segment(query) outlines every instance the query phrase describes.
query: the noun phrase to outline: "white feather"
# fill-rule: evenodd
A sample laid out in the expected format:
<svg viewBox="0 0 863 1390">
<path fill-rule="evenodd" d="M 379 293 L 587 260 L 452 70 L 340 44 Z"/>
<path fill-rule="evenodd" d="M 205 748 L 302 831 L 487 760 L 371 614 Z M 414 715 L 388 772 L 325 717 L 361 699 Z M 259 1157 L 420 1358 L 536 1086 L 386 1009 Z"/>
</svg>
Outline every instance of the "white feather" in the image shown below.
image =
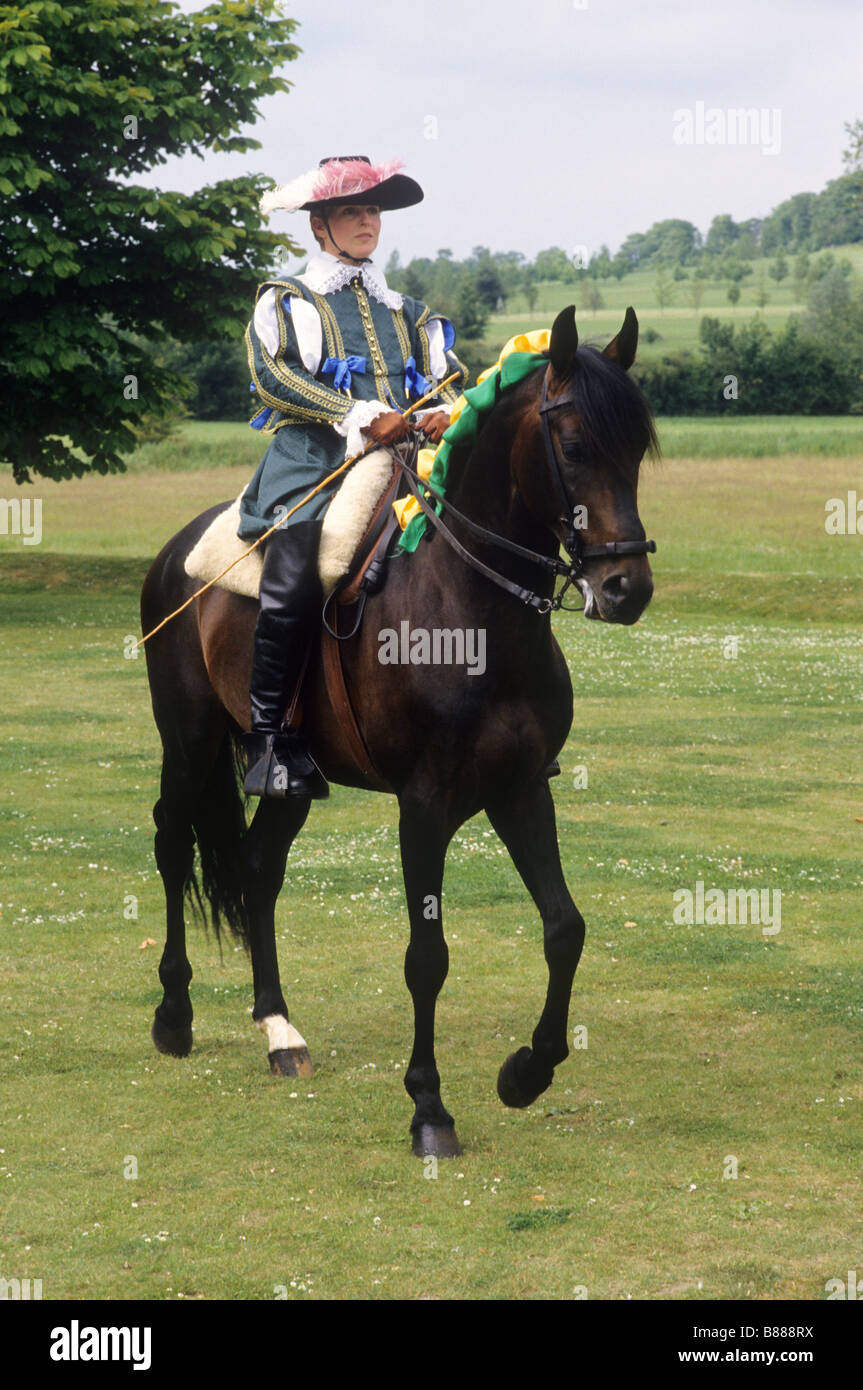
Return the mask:
<svg viewBox="0 0 863 1390">
<path fill-rule="evenodd" d="M 264 193 L 260 200 L 259 206 L 261 213 L 267 215 L 276 210 L 297 211 L 307 202 L 313 200 L 320 175 L 320 169 L 313 169 L 295 179 L 286 185 L 276 186 Z"/>
</svg>

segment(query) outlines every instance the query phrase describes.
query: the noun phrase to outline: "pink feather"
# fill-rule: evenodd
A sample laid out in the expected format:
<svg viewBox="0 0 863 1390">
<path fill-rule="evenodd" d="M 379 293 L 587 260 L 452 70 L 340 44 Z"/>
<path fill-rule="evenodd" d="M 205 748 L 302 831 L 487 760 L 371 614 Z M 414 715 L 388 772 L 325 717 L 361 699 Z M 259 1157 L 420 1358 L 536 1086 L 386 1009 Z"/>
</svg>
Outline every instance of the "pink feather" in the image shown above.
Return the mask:
<svg viewBox="0 0 863 1390">
<path fill-rule="evenodd" d="M 403 161 L 393 160 L 374 165 L 353 161 L 332 161 L 321 168 L 315 188 L 315 200 L 321 200 L 358 194 L 379 185 L 404 167 Z"/>
</svg>

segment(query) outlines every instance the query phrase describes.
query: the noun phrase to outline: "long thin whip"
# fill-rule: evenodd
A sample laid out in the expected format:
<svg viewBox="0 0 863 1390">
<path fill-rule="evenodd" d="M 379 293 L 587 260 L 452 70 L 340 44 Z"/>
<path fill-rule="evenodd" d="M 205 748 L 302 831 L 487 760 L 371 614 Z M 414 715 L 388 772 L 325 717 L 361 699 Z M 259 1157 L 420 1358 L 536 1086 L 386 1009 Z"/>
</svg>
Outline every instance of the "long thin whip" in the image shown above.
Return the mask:
<svg viewBox="0 0 863 1390">
<path fill-rule="evenodd" d="M 356 462 L 380 446 L 376 441 L 372 441 L 360 451 L 345 461 L 332 473 L 321 481 L 242 553 L 233 560 L 217 575 L 205 584 L 147 634 L 136 641 L 135 651 L 206 591 L 214 585 L 237 564 L 245 558 L 321 490 Z M 460 372 L 454 372 L 432 390 L 401 412 L 402 418 L 407 418 L 459 376 Z"/>
</svg>

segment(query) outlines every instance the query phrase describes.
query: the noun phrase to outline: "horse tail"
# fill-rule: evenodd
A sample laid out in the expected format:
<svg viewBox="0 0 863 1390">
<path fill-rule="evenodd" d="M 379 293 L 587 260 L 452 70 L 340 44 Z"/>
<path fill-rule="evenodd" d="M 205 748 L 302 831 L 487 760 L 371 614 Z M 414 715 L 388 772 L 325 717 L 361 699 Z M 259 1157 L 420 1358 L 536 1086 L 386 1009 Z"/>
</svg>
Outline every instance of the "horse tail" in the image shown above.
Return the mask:
<svg viewBox="0 0 863 1390">
<path fill-rule="evenodd" d="M 203 920 L 205 927 L 211 926 L 221 949 L 221 933 L 223 925 L 248 949 L 248 921 L 242 893 L 242 841 L 246 831 L 245 813 L 238 780 L 241 770 L 237 745 L 228 728 L 192 813 L 192 826 L 197 844 L 200 863 L 200 875 L 193 869 L 186 885 L 187 897 L 194 912 Z"/>
</svg>

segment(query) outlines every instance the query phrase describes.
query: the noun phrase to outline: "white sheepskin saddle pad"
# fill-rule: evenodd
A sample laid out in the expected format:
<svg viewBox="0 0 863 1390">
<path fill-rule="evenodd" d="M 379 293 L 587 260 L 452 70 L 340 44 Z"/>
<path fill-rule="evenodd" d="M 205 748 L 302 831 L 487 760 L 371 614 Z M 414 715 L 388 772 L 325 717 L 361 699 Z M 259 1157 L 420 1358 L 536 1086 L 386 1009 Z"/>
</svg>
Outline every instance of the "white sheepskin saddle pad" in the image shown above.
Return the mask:
<svg viewBox="0 0 863 1390">
<path fill-rule="evenodd" d="M 349 471 L 325 513 L 319 556 L 319 572 L 325 595 L 329 593 L 348 571 L 351 561 L 382 494 L 391 480 L 393 463 L 392 455 L 386 449 L 378 449 L 359 460 Z M 241 495 L 216 517 L 185 559 L 185 570 L 190 577 L 207 584 L 235 560 L 239 560 L 218 582 L 218 586 L 251 598 L 258 598 L 263 560 L 263 545 L 247 554 L 249 542 L 238 538 Z"/>
</svg>

